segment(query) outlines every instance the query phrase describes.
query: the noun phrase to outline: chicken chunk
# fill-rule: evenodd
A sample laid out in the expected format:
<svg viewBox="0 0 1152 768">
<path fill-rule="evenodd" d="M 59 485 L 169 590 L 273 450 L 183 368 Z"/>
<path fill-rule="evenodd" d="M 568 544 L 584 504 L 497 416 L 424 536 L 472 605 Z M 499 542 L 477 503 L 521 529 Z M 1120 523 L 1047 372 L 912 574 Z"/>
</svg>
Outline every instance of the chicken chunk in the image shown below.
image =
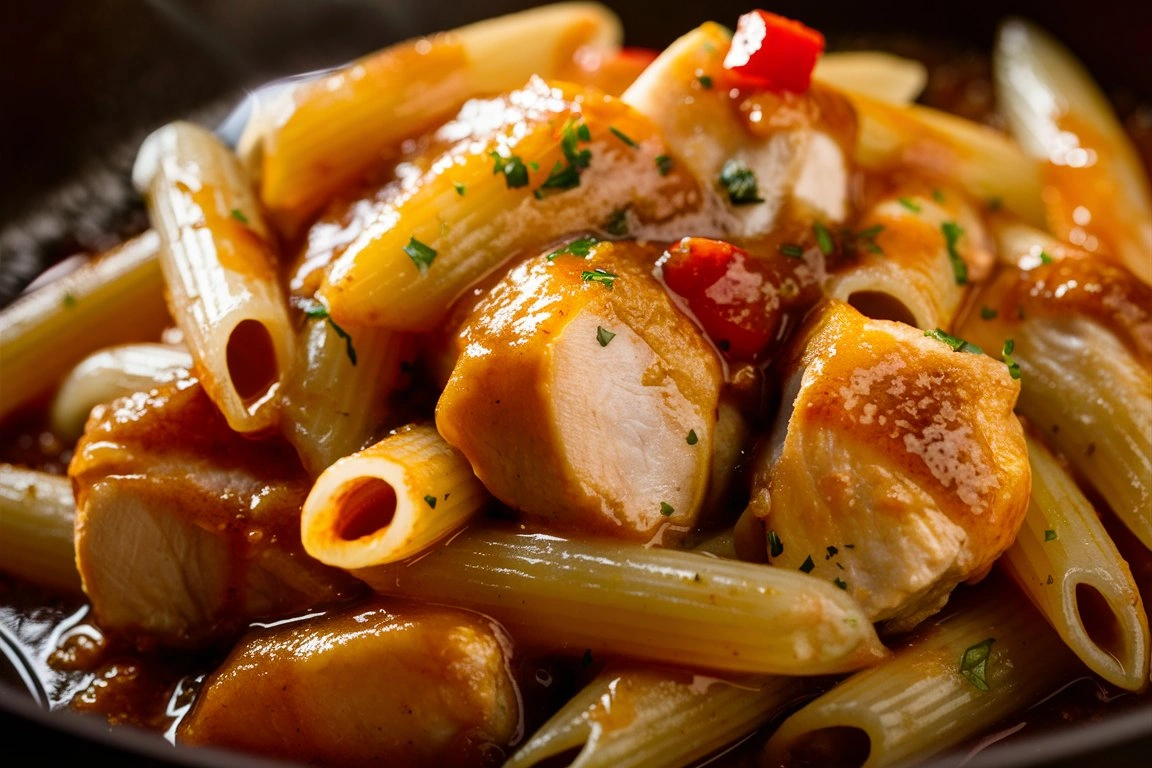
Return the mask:
<svg viewBox="0 0 1152 768">
<path fill-rule="evenodd" d="M 802 570 L 832 581 L 851 593 L 874 621 L 885 621 L 893 632 L 909 628 L 941 608 L 958 582 L 980 580 L 1014 539 L 1027 508 L 1031 479 L 1022 429 L 1013 412 L 1020 386 L 1003 362 L 897 322 L 869 320 L 846 304 L 830 299 L 815 309 L 787 364 L 783 404 L 768 449 L 760 459 L 748 512 L 763 522 L 773 565 Z"/>
<path fill-rule="evenodd" d="M 436 426 L 447 441 L 462 451 L 490 492 L 531 519 L 560 527 L 646 540 L 667 526 L 690 526 L 694 520 L 706 493 L 722 375 L 718 357 L 692 321 L 678 310 L 651 271 L 663 249 L 633 244 L 599 243 L 583 258 L 572 251 L 529 259 L 511 271 L 477 307 L 458 338 L 462 351 L 437 407 Z"/>
<path fill-rule="evenodd" d="M 505 651 L 509 642 L 497 626 L 476 614 L 445 608 L 411 607 L 395 610 L 378 602 L 321 618 L 257 631 L 242 640 L 222 666 L 209 678 L 192 710 L 178 728 L 178 743 L 226 747 L 313 764 L 344 766 L 443 766 L 488 764 L 491 754 L 508 745 L 518 732 L 520 707 Z"/>
<path fill-rule="evenodd" d="M 69 468 L 77 496 L 76 547 L 78 568 L 95 613 L 103 627 L 172 645 L 196 645 L 235 631 L 251 618 L 275 615 L 331 601 L 353 586 L 350 578 L 307 557 L 299 541 L 299 512 L 310 485 L 289 445 L 279 441 L 255 441 L 234 433 L 195 379 L 184 379 L 148 393 L 140 393 L 95 408 Z"/>
</svg>

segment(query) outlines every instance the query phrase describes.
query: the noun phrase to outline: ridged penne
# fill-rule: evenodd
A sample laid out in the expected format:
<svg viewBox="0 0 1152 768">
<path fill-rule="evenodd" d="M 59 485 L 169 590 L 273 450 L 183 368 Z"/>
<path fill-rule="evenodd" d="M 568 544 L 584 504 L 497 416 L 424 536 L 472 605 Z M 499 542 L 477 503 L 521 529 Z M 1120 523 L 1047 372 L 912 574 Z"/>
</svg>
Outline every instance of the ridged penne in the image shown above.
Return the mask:
<svg viewBox="0 0 1152 768">
<path fill-rule="evenodd" d="M 197 376 L 235 431 L 248 433 L 274 427 L 278 414 L 277 390 L 292 362 L 293 340 L 270 233 L 242 169 L 233 154 L 211 132 L 190 123 L 176 122 L 157 130 L 143 143 L 133 172 L 134 182 L 146 197 L 151 220 L 161 239 L 161 261 L 171 310 L 196 364 Z"/>
<path fill-rule="evenodd" d="M 80 436 L 92 408 L 125 395 L 153 389 L 157 384 L 191 376 L 192 358 L 186 350 L 180 347 L 162 344 L 137 344 L 112 347 L 93 354 L 81 361 L 61 384 L 54 398 L 50 413 L 50 422 L 54 431 L 65 440 L 74 440 Z"/>
<path fill-rule="evenodd" d="M 336 462 L 318 477 L 302 508 L 301 537 L 306 552 L 326 564 L 347 569 L 360 569 L 394 562 L 420 554 L 463 526 L 488 502 L 489 497 L 464 457 L 441 438 L 432 425 L 423 424 L 406 426 L 372 446 Z"/>
<path fill-rule="evenodd" d="M 107 253 L 70 274 L 21 298 L 0 313 L 0 419 L 32 399 L 51 391 L 62 377 L 87 355 L 110 345 L 154 340 L 170 321 L 163 293 L 163 279 L 158 261 L 159 237 L 150 231 Z"/>
<path fill-rule="evenodd" d="M 1014 545 L 1005 554 L 1004 562 L 1007 571 L 1071 649 L 1092 670 L 1105 679 L 1127 690 L 1141 690 L 1148 684 L 1150 649 L 1148 619 L 1131 573 L 1087 499 L 1069 475 L 1042 443 L 1029 435 L 1028 443 L 1033 482 L 1030 508 Z"/>
<path fill-rule="evenodd" d="M 271 216 L 282 229 L 292 231 L 337 192 L 397 148 L 403 140 L 451 116 L 467 99 L 513 90 L 535 75 L 548 78 L 564 75 L 577 49 L 586 44 L 615 49 L 622 36 L 619 20 L 602 4 L 570 1 L 480 22 L 427 38 L 408 41 L 366 56 L 331 74 L 297 85 L 260 104 L 240 143 L 240 152 L 260 185 L 260 196 Z"/>
<path fill-rule="evenodd" d="M 1036 702 L 1081 673 L 1075 657 L 1030 605 L 1007 584 L 998 589 L 982 588 L 980 599 L 966 601 L 963 607 L 920 631 L 908 645 L 879 666 L 852 676 L 786 719 L 764 747 L 762 765 L 781 765 L 814 757 L 814 764 L 850 764 L 870 768 L 914 763 L 950 748 Z"/>
<path fill-rule="evenodd" d="M 308 472 L 315 477 L 337 460 L 366 446 L 386 417 L 389 397 L 401 375 L 401 365 L 409 344 L 402 335 L 382 329 L 337 326 L 321 317 L 309 317 L 297 337 L 295 364 L 283 387 L 281 403 L 281 431 L 294 446 Z"/>
<path fill-rule="evenodd" d="M 579 749 L 568 768 L 672 768 L 693 765 L 755 730 L 801 696 L 808 683 L 795 677 L 754 677 L 730 680 L 662 668 L 624 667 L 604 670 L 547 722 L 506 762 L 502 768 L 530 768 L 564 752 Z M 619 712 L 633 713 L 622 719 Z"/>
<path fill-rule="evenodd" d="M 616 655 L 695 668 L 791 675 L 823 674 L 858 669 L 877 662 L 885 653 L 870 623 L 847 593 L 799 572 L 626 543 L 568 540 L 546 535 L 515 534 L 477 527 L 463 532 L 411 563 L 354 571 L 355 575 L 382 593 L 453 604 L 478 610 L 506 623 L 521 640 L 557 649 L 589 650 L 598 655 Z"/>
<path fill-rule="evenodd" d="M 71 481 L 66 477 L 47 474 L 0 463 L 0 569 L 33 582 L 76 593 L 81 591 L 80 577 L 76 567 L 73 540 L 73 530 L 76 510 Z"/>
<path fill-rule="evenodd" d="M 1146 283 L 1152 283 L 1152 198 L 1147 173 L 1106 96 L 1076 58 L 1045 31 L 1021 19 L 1011 19 L 1001 26 L 994 51 L 993 64 L 997 98 L 1013 134 L 1025 151 L 1043 164 L 1044 194 L 1049 226 L 1058 236 L 1085 250 L 1109 252 Z"/>
<path fill-rule="evenodd" d="M 841 90 L 857 93 L 895 104 L 910 104 L 920 96 L 928 80 L 927 68 L 921 62 L 887 53 L 872 51 L 828 52 L 818 61 L 812 79 Z"/>
</svg>

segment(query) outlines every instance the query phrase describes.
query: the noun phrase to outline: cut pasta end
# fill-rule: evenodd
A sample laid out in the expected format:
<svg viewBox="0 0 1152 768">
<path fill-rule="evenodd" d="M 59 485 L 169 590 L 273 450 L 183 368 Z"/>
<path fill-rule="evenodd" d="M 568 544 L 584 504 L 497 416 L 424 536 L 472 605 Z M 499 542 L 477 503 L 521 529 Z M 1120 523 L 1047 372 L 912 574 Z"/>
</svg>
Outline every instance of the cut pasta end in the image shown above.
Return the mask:
<svg viewBox="0 0 1152 768">
<path fill-rule="evenodd" d="M 835 766 L 839 768 L 861 768 L 868 765 L 872 750 L 872 739 L 867 730 L 856 726 L 833 725 L 806 732 L 787 743 L 776 744 L 774 739 L 767 744 L 759 764 L 761 768 L 773 768 L 780 765 L 804 765 Z"/>
<path fill-rule="evenodd" d="M 1148 686 L 1149 666 L 1149 648 L 1148 627 L 1139 606 L 1124 603 L 1110 596 L 1106 586 L 1104 591 L 1084 580 L 1065 590 L 1066 599 L 1072 602 L 1069 613 L 1077 619 L 1071 630 L 1083 636 L 1083 642 L 1076 644 L 1087 651 L 1080 657 L 1092 670 L 1108 681 L 1124 689 L 1138 691 Z"/>
</svg>

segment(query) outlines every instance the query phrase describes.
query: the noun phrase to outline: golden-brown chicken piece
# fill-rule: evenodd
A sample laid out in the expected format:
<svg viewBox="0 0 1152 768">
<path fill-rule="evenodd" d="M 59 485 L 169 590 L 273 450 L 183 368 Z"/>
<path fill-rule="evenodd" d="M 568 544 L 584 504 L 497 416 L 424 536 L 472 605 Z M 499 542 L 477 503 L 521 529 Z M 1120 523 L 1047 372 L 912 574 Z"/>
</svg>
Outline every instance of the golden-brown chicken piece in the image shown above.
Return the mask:
<svg viewBox="0 0 1152 768">
<path fill-rule="evenodd" d="M 763 521 L 773 565 L 802 570 L 829 580 L 853 594 L 874 621 L 886 621 L 893 632 L 909 628 L 941 608 L 958 582 L 979 580 L 1014 539 L 1027 507 L 1031 478 L 1021 426 L 1012 412 L 1020 389 L 1005 364 L 953 342 L 896 322 L 869 320 L 848 305 L 830 299 L 817 307 L 798 338 L 785 368 L 784 401 L 768 447 L 759 464 L 748 512 Z"/>
<path fill-rule="evenodd" d="M 532 257 L 511 271 L 477 307 L 459 336 L 461 354 L 437 407 L 437 427 L 446 440 L 463 452 L 484 484 L 496 497 L 533 519 L 560 527 L 648 540 L 666 525 L 687 526 L 693 523 L 706 491 L 721 382 L 720 360 L 694 324 L 676 308 L 651 271 L 663 249 L 624 243 L 594 245 L 585 259 L 579 242 L 560 255 Z"/>
<path fill-rule="evenodd" d="M 182 743 L 233 748 L 306 763 L 347 767 L 401 765 L 411 768 L 489 764 L 493 752 L 508 746 L 518 731 L 520 714 L 518 695 L 508 670 L 509 640 L 495 624 L 473 613 L 448 608 L 407 606 L 393 608 L 378 601 L 319 618 L 254 632 L 242 640 L 206 684 L 195 705 L 181 725 L 176 738 Z"/>
<path fill-rule="evenodd" d="M 76 546 L 78 567 L 95 614 L 103 627 L 172 645 L 197 645 L 237 630 L 252 618 L 275 615 L 331 601 L 353 586 L 350 578 L 307 557 L 299 541 L 299 512 L 310 485 L 289 445 L 280 441 L 255 441 L 234 433 L 195 379 L 186 379 L 147 393 L 133 395 L 95 408 L 69 468 L 77 496 Z"/>
</svg>

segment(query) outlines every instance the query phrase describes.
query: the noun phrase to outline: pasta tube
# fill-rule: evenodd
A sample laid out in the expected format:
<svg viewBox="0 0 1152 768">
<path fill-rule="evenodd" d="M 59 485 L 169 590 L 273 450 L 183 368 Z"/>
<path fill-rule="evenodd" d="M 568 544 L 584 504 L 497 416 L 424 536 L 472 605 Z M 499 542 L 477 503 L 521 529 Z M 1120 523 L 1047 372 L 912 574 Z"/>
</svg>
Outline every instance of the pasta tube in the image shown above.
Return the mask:
<svg viewBox="0 0 1152 768">
<path fill-rule="evenodd" d="M 1103 93 L 1073 54 L 1041 29 L 1019 18 L 1003 23 L 997 39 L 993 61 L 997 100 L 1003 109 L 1014 137 L 1028 154 L 1042 162 L 1048 225 L 1059 237 L 1089 251 L 1105 251 L 1115 256 L 1145 283 L 1152 283 L 1152 196 L 1147 175 L 1130 141 Z"/>
<path fill-rule="evenodd" d="M 782 765 L 790 761 L 878 768 L 921 761 L 991 727 L 1013 713 L 1025 708 L 1081 672 L 1074 656 L 1021 596 L 1010 588 L 984 588 L 979 600 L 970 600 L 954 614 L 922 630 L 914 640 L 885 663 L 851 677 L 786 719 L 765 745 L 761 765 Z"/>
<path fill-rule="evenodd" d="M 693 553 L 649 548 L 634 544 L 566 540 L 544 535 L 521 535 L 480 528 L 463 532 L 414 562 L 353 572 L 379 592 L 459 605 L 489 614 L 514 629 L 518 638 L 543 645 L 700 668 L 791 675 L 806 675 L 848 671 L 877 662 L 885 653 L 870 623 L 847 593 L 795 571 L 716 559 Z"/>
<path fill-rule="evenodd" d="M 586 44 L 615 49 L 622 36 L 619 20 L 604 5 L 569 1 L 472 24 L 451 32 L 401 43 L 363 58 L 327 76 L 298 85 L 259 105 L 238 147 L 260 185 L 260 196 L 274 221 L 290 233 L 336 192 L 348 185 L 407 138 L 451 116 L 467 99 L 517 89 L 534 74 L 548 78 L 563 75 L 577 49 Z"/>
<path fill-rule="evenodd" d="M 487 493 L 462 455 L 442 439 L 432 425 L 409 425 L 363 451 L 341 459 L 322 473 L 304 502 L 301 520 L 301 536 L 306 552 L 322 562 L 342 568 L 357 569 L 394 562 L 419 554 L 464 525 L 488 500 Z"/>
<path fill-rule="evenodd" d="M 53 430 L 65 440 L 75 440 L 83 431 L 84 425 L 93 407 L 132 393 L 150 390 L 160 383 L 189 378 L 193 360 L 185 349 L 162 344 L 139 344 L 113 347 L 90 355 L 78 365 L 61 384 L 52 405 L 50 417 Z"/>
<path fill-rule="evenodd" d="M 1039 441 L 1029 435 L 1028 447 L 1033 479 L 1031 503 L 1023 527 L 1004 559 L 1006 569 L 1061 637 L 1090 669 L 1121 688 L 1138 691 L 1148 684 L 1150 650 L 1148 620 L 1132 574 L 1086 498 L 1066 471 Z"/>
<path fill-rule="evenodd" d="M 67 477 L 51 475 L 0 463 L 0 566 L 5 571 L 33 582 L 76 593 L 81 592 L 81 584 L 75 561 L 73 539 L 75 505 L 71 483 Z"/>
<path fill-rule="evenodd" d="M 201 383 L 235 431 L 244 432 L 262 431 L 277 423 L 277 390 L 292 362 L 292 334 L 269 231 L 237 159 L 211 133 L 190 123 L 176 122 L 154 132 L 142 145 L 133 173 L 135 184 L 146 196 L 153 225 L 161 236 L 161 260 L 171 309 L 193 357 Z"/>
<path fill-rule="evenodd" d="M 658 668 L 629 667 L 604 671 L 543 725 L 505 764 L 502 768 L 530 768 L 568 750 L 581 749 L 568 768 L 640 768 L 644 766 L 673 767 L 691 765 L 734 742 L 764 724 L 801 695 L 807 683 L 799 678 L 765 677 L 730 680 Z M 632 713 L 630 718 L 619 717 L 621 711 Z"/>
<path fill-rule="evenodd" d="M 0 312 L 0 419 L 30 400 L 51 390 L 68 371 L 92 352 L 111 345 L 155 339 L 170 321 L 163 295 L 163 279 L 157 258 L 159 239 L 154 232 L 148 232 L 103 255 L 74 272 L 22 298 Z"/>
<path fill-rule="evenodd" d="M 820 58 L 813 73 L 813 79 L 841 90 L 862 94 L 878 100 L 896 104 L 910 104 L 919 97 L 927 83 L 928 75 L 926 67 L 920 62 L 886 53 L 873 51 L 829 52 Z"/>
</svg>

